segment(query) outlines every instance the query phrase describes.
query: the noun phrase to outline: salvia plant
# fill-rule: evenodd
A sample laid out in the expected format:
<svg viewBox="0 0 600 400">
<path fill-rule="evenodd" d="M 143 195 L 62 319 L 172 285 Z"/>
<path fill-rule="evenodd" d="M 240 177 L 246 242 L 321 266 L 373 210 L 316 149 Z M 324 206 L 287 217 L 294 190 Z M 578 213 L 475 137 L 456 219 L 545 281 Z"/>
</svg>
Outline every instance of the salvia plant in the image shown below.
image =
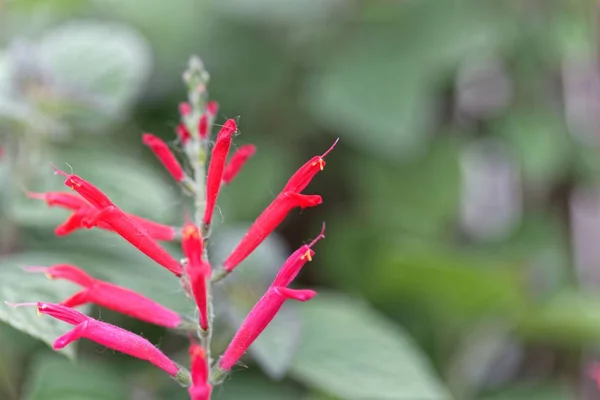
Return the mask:
<svg viewBox="0 0 600 400">
<path fill-rule="evenodd" d="M 181 227 L 169 226 L 125 212 L 95 185 L 81 177 L 56 169 L 56 173 L 65 176 L 64 185 L 73 190 L 28 194 L 33 198 L 45 201 L 48 206 L 57 206 L 73 211 L 67 220 L 55 229 L 56 235 L 63 236 L 82 228 L 98 228 L 114 232 L 180 280 L 184 292 L 195 304 L 197 312 L 193 317 L 183 316 L 140 294 L 115 284 L 96 279 L 74 265 L 33 266 L 26 268 L 32 272 L 41 272 L 51 279 L 64 279 L 81 286 L 81 290 L 59 304 L 45 302 L 8 304 L 12 306 L 35 306 L 39 315 L 53 317 L 75 327 L 54 341 L 53 348 L 58 350 L 84 337 L 106 347 L 149 362 L 167 373 L 188 390 L 191 400 L 209 400 L 213 387 L 222 383 L 243 355 L 276 315 L 286 300 L 308 301 L 316 295 L 316 291 L 289 287 L 302 268 L 314 255 L 313 245 L 324 236 L 324 227 L 313 241 L 300 247 L 284 263 L 266 292 L 250 311 L 222 354 L 218 358 L 211 353 L 211 341 L 214 330 L 212 287 L 233 272 L 277 227 L 293 209 L 318 206 L 322 201 L 321 196 L 302 193 L 312 180 L 325 166 L 324 158 L 335 145 L 321 155 L 314 156 L 298 169 L 275 198 L 258 217 L 222 264 L 216 268 L 210 265 L 207 246 L 219 193 L 222 187 L 231 183 L 245 163 L 252 157 L 256 150 L 253 145 L 241 146 L 230 156 L 232 140 L 237 131 L 236 121 L 230 118 L 222 124 L 214 140 L 211 136 L 212 128 L 217 126 L 218 104 L 208 99 L 207 85 L 209 77 L 201 61 L 193 56 L 183 77 L 188 89 L 188 101 L 180 104 L 181 123 L 176 128 L 177 138 L 187 162 L 181 163 L 163 140 L 149 133 L 142 135 L 142 142 L 152 151 L 169 173 L 180 185 L 184 193 L 193 199 L 193 221 L 189 220 Z M 81 313 L 75 308 L 89 303 L 112 310 L 149 323 L 194 334 L 190 336 L 189 367 L 179 365 L 146 339 L 136 334 Z M 185 259 L 177 260 L 159 242 L 180 240 Z"/>
</svg>

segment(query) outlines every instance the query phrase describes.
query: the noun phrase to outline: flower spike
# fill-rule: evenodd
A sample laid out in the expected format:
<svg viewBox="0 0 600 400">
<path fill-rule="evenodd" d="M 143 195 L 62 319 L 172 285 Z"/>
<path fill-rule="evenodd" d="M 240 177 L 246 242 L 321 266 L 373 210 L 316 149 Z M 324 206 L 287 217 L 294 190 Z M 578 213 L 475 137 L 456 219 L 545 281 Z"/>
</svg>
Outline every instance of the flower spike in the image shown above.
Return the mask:
<svg viewBox="0 0 600 400">
<path fill-rule="evenodd" d="M 207 176 L 206 189 L 206 206 L 203 221 L 204 226 L 209 227 L 211 223 L 214 210 L 221 186 L 226 159 L 229 151 L 233 134 L 237 131 L 236 120 L 230 119 L 225 122 L 218 135 L 213 149 Z"/>
<path fill-rule="evenodd" d="M 339 137 L 328 150 L 320 156 L 316 156 L 312 158 L 296 171 L 287 183 L 283 190 L 284 191 L 292 191 L 300 193 L 305 189 L 317 173 L 323 170 L 326 164 L 324 159 L 335 147 L 339 141 Z"/>
<path fill-rule="evenodd" d="M 147 145 L 177 182 L 181 182 L 185 179 L 185 174 L 179 162 L 163 140 L 149 133 L 145 133 L 142 137 L 143 144 Z"/>
<path fill-rule="evenodd" d="M 255 154 L 256 150 L 256 146 L 252 145 L 244 145 L 239 148 L 233 155 L 230 160 L 227 164 L 223 173 L 223 183 L 227 184 L 232 181 L 242 168 L 247 161 Z"/>
<path fill-rule="evenodd" d="M 303 208 L 316 206 L 322 203 L 322 196 L 314 195 L 304 195 L 293 192 L 281 192 L 275 199 L 260 215 L 251 226 L 240 242 L 234 250 L 223 263 L 223 267 L 226 273 L 230 273 L 235 268 L 259 246 L 269 234 L 273 232 L 276 228 L 285 218 L 288 213 L 294 208 L 299 207 Z"/>
<path fill-rule="evenodd" d="M 85 288 L 60 304 L 71 308 L 90 303 L 124 314 L 149 323 L 170 328 L 178 328 L 182 322 L 181 316 L 173 311 L 140 294 L 126 288 L 94 278 L 75 266 L 66 264 L 59 264 L 47 268 L 39 267 L 30 267 L 25 270 L 32 272 L 43 272 L 49 279 L 66 279 Z"/>
</svg>

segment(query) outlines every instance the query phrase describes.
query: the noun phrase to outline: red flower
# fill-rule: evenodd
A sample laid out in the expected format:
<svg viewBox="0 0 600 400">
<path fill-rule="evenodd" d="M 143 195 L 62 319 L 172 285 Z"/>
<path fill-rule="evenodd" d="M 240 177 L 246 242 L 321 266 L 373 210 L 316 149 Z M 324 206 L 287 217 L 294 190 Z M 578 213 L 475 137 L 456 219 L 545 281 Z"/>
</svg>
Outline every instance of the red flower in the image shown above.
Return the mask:
<svg viewBox="0 0 600 400">
<path fill-rule="evenodd" d="M 110 200 L 100 189 L 76 175 L 69 175 L 62 171 L 58 170 L 56 172 L 66 177 L 65 184 L 74 190 L 100 211 L 93 218 L 86 222 L 87 226 L 94 226 L 101 222 L 110 225 L 114 231 L 142 252 L 162 266 L 169 270 L 179 277 L 182 273 L 182 269 L 179 263 L 174 258 Z"/>
<path fill-rule="evenodd" d="M 199 325 L 205 331 L 209 329 L 207 290 L 206 280 L 210 278 L 211 268 L 209 263 L 203 259 L 203 242 L 197 227 L 190 223 L 184 225 L 183 232 L 182 245 L 185 256 L 189 259 L 185 269 L 190 281 L 191 288 L 194 298 L 199 310 Z"/>
<path fill-rule="evenodd" d="M 191 370 L 192 386 L 188 389 L 191 399 L 192 400 L 209 400 L 211 395 L 212 387 L 208 382 L 208 378 L 209 374 L 208 370 L 208 366 L 204 349 L 199 345 L 195 343 L 191 343 L 189 351 L 191 360 Z"/>
<path fill-rule="evenodd" d="M 133 220 L 128 217 L 116 206 L 110 206 L 101 210 L 90 220 L 86 222 L 86 227 L 90 227 L 100 223 L 105 223 L 111 226 L 112 230 L 118 234 L 147 256 L 179 277 L 182 275 L 182 268 L 178 261 L 173 258 L 170 254 L 153 239 L 138 225 Z"/>
<path fill-rule="evenodd" d="M 227 164 L 223 173 L 223 183 L 228 184 L 236 176 L 247 161 L 255 154 L 256 150 L 256 146 L 252 145 L 244 145 L 239 148 L 233 155 L 230 160 Z"/>
<path fill-rule="evenodd" d="M 214 148 L 213 148 L 207 176 L 206 191 L 206 195 L 207 199 L 203 222 L 205 226 L 210 226 L 213 213 L 221 186 L 226 159 L 230 148 L 232 137 L 237 128 L 235 121 L 229 118 L 225 123 L 218 134 Z"/>
<path fill-rule="evenodd" d="M 142 138 L 144 144 L 148 146 L 161 162 L 164 166 L 177 182 L 181 182 L 186 177 L 182 167 L 164 141 L 154 135 L 146 133 Z"/>
<path fill-rule="evenodd" d="M 198 128 L 199 135 L 201 139 L 205 139 L 208 135 L 208 118 L 206 114 L 204 114 L 200 117 L 199 121 Z"/>
<path fill-rule="evenodd" d="M 47 314 L 55 318 L 75 326 L 74 329 L 56 339 L 53 346 L 54 350 L 59 350 L 71 343 L 82 338 L 86 338 L 109 348 L 149 362 L 160 368 L 172 376 L 176 376 L 181 371 L 176 363 L 170 359 L 147 340 L 135 334 L 113 325 L 93 319 L 71 308 L 56 304 L 37 302 L 38 313 Z"/>
<path fill-rule="evenodd" d="M 188 143 L 191 138 L 191 136 L 185 124 L 178 124 L 176 128 L 176 132 L 182 144 L 185 145 Z"/>
<path fill-rule="evenodd" d="M 272 320 L 287 299 L 292 299 L 304 302 L 314 297 L 317 293 L 312 290 L 295 290 L 280 286 L 271 286 L 250 312 L 237 332 L 219 361 L 218 367 L 223 371 L 229 371 L 235 365 L 250 346 L 263 331 Z"/>
<path fill-rule="evenodd" d="M 56 235 L 63 236 L 71 233 L 75 230 L 85 227 L 84 221 L 93 219 L 98 212 L 90 203 L 77 194 L 68 192 L 57 192 L 35 193 L 29 192 L 28 196 L 32 198 L 45 200 L 49 206 L 57 205 L 75 211 L 69 218 L 55 229 Z M 142 228 L 148 235 L 156 240 L 167 241 L 171 241 L 175 239 L 176 235 L 176 228 L 149 220 L 129 213 L 124 213 Z M 98 227 L 112 231 L 112 226 L 99 222 Z"/>
<path fill-rule="evenodd" d="M 219 104 L 215 101 L 209 101 L 207 104 L 206 110 L 211 120 L 214 120 L 218 112 L 219 108 Z"/>
<path fill-rule="evenodd" d="M 66 177 L 64 184 L 75 191 L 92 205 L 98 209 L 102 209 L 109 206 L 114 206 L 114 203 L 98 188 L 87 181 L 76 175 L 70 175 L 56 168 L 54 172 Z"/>
<path fill-rule="evenodd" d="M 192 108 L 190 104 L 186 102 L 181 102 L 179 105 L 179 112 L 182 117 L 185 117 L 192 113 Z"/>
<path fill-rule="evenodd" d="M 295 278 L 306 263 L 311 261 L 315 253 L 312 248 L 319 240 L 325 238 L 324 232 L 325 230 L 325 224 L 323 224 L 322 230 L 318 236 L 310 243 L 302 246 L 289 256 L 282 266 L 278 273 L 272 286 L 280 286 L 287 287 Z"/>
<path fill-rule="evenodd" d="M 91 205 L 86 200 L 79 195 L 74 193 L 68 192 L 47 192 L 43 193 L 27 192 L 27 196 L 31 198 L 36 199 L 44 200 L 48 206 L 58 206 L 69 209 L 73 210 L 77 210 L 82 207 L 88 207 Z"/>
<path fill-rule="evenodd" d="M 316 206 L 322 203 L 322 196 L 314 195 L 304 195 L 294 192 L 281 192 L 274 200 L 260 215 L 251 226 L 238 245 L 223 263 L 224 270 L 229 273 L 235 268 L 249 255 L 255 250 L 258 246 L 285 218 L 288 213 L 294 208 L 299 207 L 303 208 Z"/>
<path fill-rule="evenodd" d="M 338 143 L 339 139 L 337 139 L 329 149 L 324 153 L 322 155 L 313 157 L 295 172 L 289 180 L 283 190 L 284 191 L 302 192 L 318 172 L 323 170 L 325 165 L 324 157 L 330 153 Z"/>
<path fill-rule="evenodd" d="M 317 241 L 324 237 L 324 224 L 321 233 L 309 244 L 301 247 L 286 260 L 268 290 L 252 309 L 245 319 L 219 361 L 219 369 L 226 372 L 231 370 L 254 341 L 264 330 L 273 319 L 287 298 L 301 301 L 307 301 L 315 296 L 316 292 L 312 290 L 294 290 L 287 287 L 298 274 L 307 261 L 311 261 L 314 252 L 311 248 Z"/>
<path fill-rule="evenodd" d="M 76 266 L 65 264 L 60 264 L 50 267 L 30 267 L 26 270 L 37 272 L 44 272 L 49 279 L 66 279 L 85 288 L 60 304 L 67 307 L 75 307 L 85 304 L 90 303 L 154 324 L 171 328 L 177 328 L 182 322 L 181 317 L 175 312 L 133 291 L 111 283 L 95 279 Z"/>
</svg>

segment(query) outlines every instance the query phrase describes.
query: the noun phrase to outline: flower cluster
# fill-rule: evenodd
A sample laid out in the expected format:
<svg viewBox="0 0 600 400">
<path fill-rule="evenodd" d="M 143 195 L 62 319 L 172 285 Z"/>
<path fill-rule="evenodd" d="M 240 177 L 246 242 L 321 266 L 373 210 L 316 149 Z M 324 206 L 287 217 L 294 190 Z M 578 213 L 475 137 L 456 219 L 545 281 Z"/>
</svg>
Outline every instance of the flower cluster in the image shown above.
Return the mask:
<svg viewBox="0 0 600 400">
<path fill-rule="evenodd" d="M 285 262 L 267 291 L 252 309 L 220 358 L 213 360 L 211 356 L 211 341 L 213 330 L 211 287 L 238 267 L 277 227 L 294 208 L 312 207 L 321 204 L 322 197 L 302 193 L 311 181 L 325 166 L 324 157 L 335 147 L 311 159 L 296 171 L 281 191 L 259 216 L 223 263 L 213 270 L 208 258 L 206 243 L 209 237 L 214 212 L 221 189 L 232 181 L 257 149 L 251 145 L 240 146 L 230 157 L 233 138 L 237 131 L 237 122 L 230 118 L 221 126 L 211 149 L 210 144 L 211 131 L 217 118 L 218 104 L 208 100 L 205 89 L 208 77 L 198 60 L 193 60 L 185 76 L 190 89 L 189 102 L 180 104 L 181 124 L 176 127 L 176 135 L 188 162 L 181 164 L 166 142 L 148 132 L 142 136 L 142 141 L 154 154 L 173 178 L 194 201 L 195 222 L 188 221 L 181 227 L 169 226 L 134 215 L 123 210 L 98 187 L 77 175 L 66 173 L 56 168 L 56 173 L 65 176 L 64 184 L 73 191 L 38 193 L 27 193 L 31 198 L 45 201 L 48 206 L 59 206 L 73 212 L 54 232 L 59 236 L 67 235 L 80 228 L 98 228 L 114 232 L 155 262 L 174 274 L 197 307 L 197 321 L 192 321 L 146 297 L 129 289 L 93 277 L 75 265 L 31 266 L 26 269 L 30 272 L 41 272 L 51 279 L 64 279 L 81 286 L 81 290 L 58 304 L 42 302 L 15 304 L 36 306 L 38 312 L 71 324 L 74 328 L 54 341 L 54 349 L 60 349 L 81 338 L 86 338 L 107 347 L 149 362 L 163 370 L 187 388 L 192 400 L 210 399 L 213 386 L 221 382 L 275 316 L 287 299 L 306 301 L 317 295 L 314 291 L 288 288 L 304 265 L 314 257 L 313 245 L 324 236 L 324 229 L 310 244 L 301 246 Z M 74 309 L 88 302 L 152 324 L 174 329 L 197 333 L 198 339 L 191 339 L 189 370 L 177 364 L 147 340 L 131 332 L 80 313 Z M 185 258 L 180 262 L 158 242 L 180 240 Z M 183 165 L 192 167 L 187 172 Z"/>
</svg>

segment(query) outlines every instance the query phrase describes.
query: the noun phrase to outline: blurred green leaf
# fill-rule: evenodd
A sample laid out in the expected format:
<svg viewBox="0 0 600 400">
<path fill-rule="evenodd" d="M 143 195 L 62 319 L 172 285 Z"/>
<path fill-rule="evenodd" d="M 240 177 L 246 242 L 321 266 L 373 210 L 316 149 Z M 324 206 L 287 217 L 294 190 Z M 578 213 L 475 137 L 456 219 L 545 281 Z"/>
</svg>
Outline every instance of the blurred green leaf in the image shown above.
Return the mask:
<svg viewBox="0 0 600 400">
<path fill-rule="evenodd" d="M 573 150 L 573 145 L 563 121 L 559 120 L 552 114 L 532 110 L 526 111 L 521 110 L 517 113 L 513 113 L 500 128 L 518 157 L 524 176 L 528 183 L 534 183 L 538 185 L 548 185 L 564 176 L 568 164 L 572 156 Z"/>
<path fill-rule="evenodd" d="M 487 7 L 470 2 L 439 3 L 425 2 L 408 2 L 399 7 L 393 3 L 367 3 L 367 15 L 393 15 L 392 21 L 382 23 L 382 17 L 357 26 L 345 33 L 343 45 L 338 44 L 326 54 L 332 57 L 312 81 L 307 96 L 308 107 L 315 119 L 336 130 L 358 147 L 391 160 L 417 154 L 429 138 L 438 111 L 435 96 L 435 87 L 461 59 L 470 54 L 492 48 L 500 43 L 505 33 L 501 13 L 494 21 L 489 17 Z"/>
<path fill-rule="evenodd" d="M 66 98 L 70 98 L 68 106 L 84 112 L 81 116 L 88 130 L 98 116 L 98 111 L 107 119 L 119 118 L 130 106 L 132 101 L 138 95 L 150 72 L 151 60 L 149 49 L 143 37 L 127 26 L 113 22 L 72 21 L 47 33 L 39 43 L 40 56 L 52 79 L 52 83 Z"/>
<path fill-rule="evenodd" d="M 518 385 L 508 388 L 502 389 L 493 394 L 482 396 L 481 400 L 572 400 L 574 395 L 565 385 L 561 385 L 557 383 L 548 383 L 546 384 L 524 384 Z"/>
<path fill-rule="evenodd" d="M 523 316 L 518 327 L 518 332 L 526 338 L 532 340 L 554 341 L 558 343 L 579 346 L 585 344 L 596 344 L 600 342 L 600 296 L 593 293 L 578 292 L 573 290 L 560 293 L 550 300 L 541 304 Z"/>
<path fill-rule="evenodd" d="M 291 370 L 292 375 L 309 386 L 318 388 L 344 399 L 363 399 L 367 398 L 388 399 L 450 399 L 449 395 L 434 375 L 430 365 L 406 334 L 399 326 L 395 326 L 361 301 L 339 295 L 320 293 L 318 297 L 301 306 L 306 323 L 302 336 L 303 340 Z"/>
<path fill-rule="evenodd" d="M 289 27 L 290 25 L 304 23 L 326 22 L 337 7 L 345 3 L 340 0 L 301 0 L 293 2 L 282 2 L 275 0 L 257 0 L 253 1 L 237 0 L 227 0 L 215 3 L 221 13 L 239 18 L 245 21 L 254 21 L 257 23 L 267 23 L 280 24 Z"/>
<path fill-rule="evenodd" d="M 414 248 L 399 253 L 396 247 L 396 255 L 390 260 L 377 262 L 378 267 L 369 271 L 369 291 L 381 304 L 399 295 L 423 303 L 444 315 L 472 317 L 499 313 L 503 315 L 516 316 L 528 303 L 522 275 L 517 268 L 518 264 L 513 264 L 484 257 L 478 257 L 426 246 L 422 249 Z"/>
<path fill-rule="evenodd" d="M 67 282 L 50 282 L 41 274 L 28 274 L 19 268 L 25 266 L 19 262 L 18 258 L 0 259 L 0 299 L 10 303 L 35 302 L 40 301 L 58 303 L 74 293 L 75 285 Z M 0 306 L 0 320 L 7 323 L 15 328 L 41 340 L 51 346 L 56 338 L 70 330 L 72 326 L 49 316 L 37 316 L 35 307 L 14 308 L 2 302 Z M 29 265 L 40 265 L 48 260 L 47 254 L 38 254 L 37 257 L 33 255 L 28 257 Z M 76 345 L 72 345 L 60 351 L 72 359 L 75 355 Z"/>
<path fill-rule="evenodd" d="M 24 398 L 31 400 L 125 400 L 129 398 L 127 394 L 126 385 L 122 375 L 105 366 L 85 360 L 79 360 L 76 364 L 56 357 L 49 356 L 37 359 L 26 383 L 26 390 L 27 394 Z"/>
</svg>

